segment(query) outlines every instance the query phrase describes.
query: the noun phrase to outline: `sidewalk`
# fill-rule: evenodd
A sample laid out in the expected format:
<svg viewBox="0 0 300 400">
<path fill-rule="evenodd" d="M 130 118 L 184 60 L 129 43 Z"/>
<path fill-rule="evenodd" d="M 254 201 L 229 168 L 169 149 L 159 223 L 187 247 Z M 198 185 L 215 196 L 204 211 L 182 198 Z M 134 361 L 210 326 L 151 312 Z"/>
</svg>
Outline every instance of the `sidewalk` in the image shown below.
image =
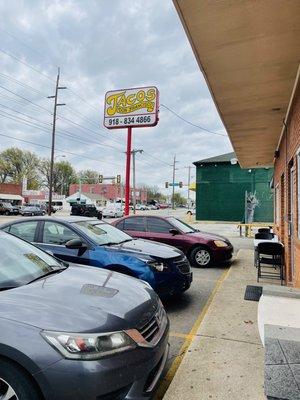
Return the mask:
<svg viewBox="0 0 300 400">
<path fill-rule="evenodd" d="M 263 386 L 264 376 L 264 351 L 259 336 L 257 326 L 257 310 L 258 302 L 247 301 L 243 300 L 246 285 L 251 284 L 256 285 L 256 270 L 253 266 L 253 251 L 247 250 L 240 250 L 237 259 L 233 264 L 212 301 L 207 313 L 172 382 L 164 397 L 164 400 L 204 400 L 208 399 L 227 400 L 261 400 L 265 399 Z"/>
</svg>

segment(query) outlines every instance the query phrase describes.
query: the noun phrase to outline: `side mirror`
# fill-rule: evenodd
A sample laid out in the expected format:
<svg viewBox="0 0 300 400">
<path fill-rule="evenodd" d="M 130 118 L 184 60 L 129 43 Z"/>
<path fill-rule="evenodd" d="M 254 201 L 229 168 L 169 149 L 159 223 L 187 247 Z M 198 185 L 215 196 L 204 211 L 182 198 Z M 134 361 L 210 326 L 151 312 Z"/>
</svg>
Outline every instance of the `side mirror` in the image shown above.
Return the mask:
<svg viewBox="0 0 300 400">
<path fill-rule="evenodd" d="M 65 247 L 71 249 L 80 249 L 84 247 L 86 247 L 86 245 L 80 240 L 82 239 L 72 239 L 67 242 L 66 241 Z"/>
<path fill-rule="evenodd" d="M 175 229 L 176 228 L 171 228 L 169 231 L 169 233 L 173 235 L 177 235 L 180 234 L 179 230 Z"/>
</svg>

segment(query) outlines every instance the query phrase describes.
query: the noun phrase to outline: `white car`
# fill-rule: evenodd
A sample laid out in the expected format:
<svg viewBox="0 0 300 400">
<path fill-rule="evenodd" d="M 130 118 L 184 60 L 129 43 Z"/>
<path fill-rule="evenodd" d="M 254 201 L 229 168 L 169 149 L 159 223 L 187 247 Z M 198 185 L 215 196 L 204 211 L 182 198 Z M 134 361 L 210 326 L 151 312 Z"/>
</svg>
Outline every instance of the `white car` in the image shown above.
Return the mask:
<svg viewBox="0 0 300 400">
<path fill-rule="evenodd" d="M 114 205 L 110 205 L 102 209 L 102 215 L 104 218 L 107 217 L 114 218 L 123 217 L 124 213 L 122 208 L 123 207 Z"/>
</svg>

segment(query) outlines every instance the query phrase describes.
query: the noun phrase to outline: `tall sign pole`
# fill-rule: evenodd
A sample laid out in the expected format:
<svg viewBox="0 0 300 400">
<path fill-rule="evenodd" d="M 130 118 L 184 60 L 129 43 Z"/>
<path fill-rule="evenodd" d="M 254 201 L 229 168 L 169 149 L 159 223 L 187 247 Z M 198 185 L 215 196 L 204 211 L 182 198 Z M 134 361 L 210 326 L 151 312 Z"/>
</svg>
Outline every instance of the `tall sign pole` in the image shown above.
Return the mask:
<svg viewBox="0 0 300 400">
<path fill-rule="evenodd" d="M 131 153 L 132 133 L 132 127 L 128 127 L 127 140 L 126 164 L 126 168 L 125 189 L 125 209 L 124 211 L 126 216 L 129 215 L 129 211 L 130 193 L 130 179 L 131 159 Z"/>
<path fill-rule="evenodd" d="M 137 127 L 148 127 L 157 125 L 158 121 L 159 91 L 154 85 L 149 87 L 144 87 L 116 90 L 107 92 L 105 96 L 104 119 L 104 126 L 109 129 L 118 129 L 127 128 L 127 134 L 126 168 L 125 179 L 125 215 L 129 215 L 130 189 L 130 172 L 131 156 L 132 152 L 131 148 L 132 140 L 132 128 Z"/>
</svg>

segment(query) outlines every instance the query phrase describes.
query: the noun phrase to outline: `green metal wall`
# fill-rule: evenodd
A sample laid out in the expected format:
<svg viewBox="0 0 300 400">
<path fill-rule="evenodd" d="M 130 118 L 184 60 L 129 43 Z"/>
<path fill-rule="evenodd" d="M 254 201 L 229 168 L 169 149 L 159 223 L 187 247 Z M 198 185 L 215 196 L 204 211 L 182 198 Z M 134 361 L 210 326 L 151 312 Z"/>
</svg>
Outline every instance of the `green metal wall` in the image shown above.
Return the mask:
<svg viewBox="0 0 300 400">
<path fill-rule="evenodd" d="M 229 163 L 218 163 L 216 164 L 207 164 L 197 165 L 196 194 L 196 216 L 197 220 L 232 221 L 243 221 L 245 209 L 245 191 L 252 192 L 256 191 L 256 196 L 259 201 L 259 205 L 255 208 L 254 221 L 259 222 L 273 222 L 273 194 L 270 188 L 270 183 L 273 173 L 273 168 L 266 169 L 264 168 L 248 170 L 249 169 L 241 169 L 238 164 L 232 165 Z"/>
</svg>

